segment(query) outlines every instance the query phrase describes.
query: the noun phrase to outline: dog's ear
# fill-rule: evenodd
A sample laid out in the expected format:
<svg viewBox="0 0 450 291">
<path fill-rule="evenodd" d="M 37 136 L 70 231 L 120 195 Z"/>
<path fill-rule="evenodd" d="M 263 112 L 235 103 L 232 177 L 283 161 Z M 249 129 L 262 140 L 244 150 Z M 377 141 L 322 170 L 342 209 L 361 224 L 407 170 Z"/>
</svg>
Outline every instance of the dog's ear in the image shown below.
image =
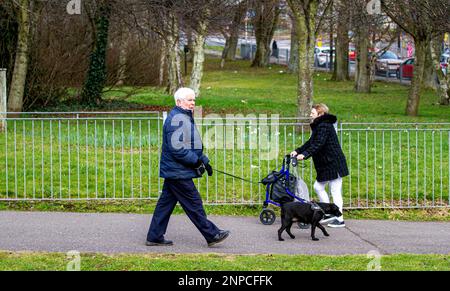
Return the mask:
<svg viewBox="0 0 450 291">
<path fill-rule="evenodd" d="M 339 210 L 339 207 L 335 204 L 333 203 L 331 206 L 332 210 L 334 211 Z"/>
<path fill-rule="evenodd" d="M 339 208 L 336 204 L 333 203 L 331 206 L 332 212 L 335 213 L 336 216 L 341 216 L 342 214 Z"/>
<path fill-rule="evenodd" d="M 327 203 L 320 203 L 321 208 L 327 213 L 330 213 L 328 212 L 332 211 L 332 207 L 330 206 L 333 204 Z"/>
</svg>

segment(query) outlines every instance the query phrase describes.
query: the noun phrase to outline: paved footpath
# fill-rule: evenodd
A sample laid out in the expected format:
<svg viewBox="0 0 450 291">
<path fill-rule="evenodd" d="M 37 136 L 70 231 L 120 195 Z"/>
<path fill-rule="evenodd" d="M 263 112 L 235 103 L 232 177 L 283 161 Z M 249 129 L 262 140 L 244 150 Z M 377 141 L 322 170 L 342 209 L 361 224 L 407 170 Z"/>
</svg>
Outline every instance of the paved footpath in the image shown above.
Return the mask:
<svg viewBox="0 0 450 291">
<path fill-rule="evenodd" d="M 283 232 L 284 242 L 277 241 L 277 232 L 280 222 L 279 217 L 272 226 L 262 225 L 257 217 L 213 216 L 208 217 L 221 228 L 231 230 L 231 236 L 221 244 L 209 248 L 201 235 L 185 215 L 173 215 L 170 221 L 166 238 L 174 241 L 174 245 L 169 247 L 146 247 L 145 241 L 151 215 L 129 214 L 36 212 L 20 212 L 0 211 L 0 250 L 15 251 L 31 251 L 64 252 L 75 250 L 82 252 L 117 253 L 219 253 L 242 254 L 322 254 L 326 255 L 365 254 L 374 249 L 382 254 L 407 253 L 428 254 L 450 254 L 450 222 L 407 222 L 364 220 L 348 220 L 344 229 L 327 229 L 331 237 L 325 237 L 318 228 L 315 235 L 321 240 L 315 242 L 310 239 L 310 230 L 302 230 L 295 227 L 292 232 L 297 237 L 291 240 L 287 234 Z"/>
</svg>

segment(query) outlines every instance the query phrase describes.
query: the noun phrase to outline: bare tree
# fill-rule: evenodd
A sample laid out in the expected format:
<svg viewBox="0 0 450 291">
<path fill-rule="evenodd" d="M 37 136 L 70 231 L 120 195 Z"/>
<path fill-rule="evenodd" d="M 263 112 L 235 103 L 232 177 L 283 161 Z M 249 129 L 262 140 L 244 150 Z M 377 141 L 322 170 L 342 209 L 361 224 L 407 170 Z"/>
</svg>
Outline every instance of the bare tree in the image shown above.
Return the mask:
<svg viewBox="0 0 450 291">
<path fill-rule="evenodd" d="M 324 15 L 331 2 L 332 1 L 308 0 L 287 0 L 292 12 L 298 44 L 298 83 L 297 88 L 298 110 L 298 118 L 305 118 L 309 116 L 313 102 L 313 77 L 314 51 L 316 36 L 321 24 Z"/>
<path fill-rule="evenodd" d="M 418 114 L 420 99 L 420 92 L 423 85 L 423 80 L 426 57 L 432 37 L 444 31 L 448 31 L 448 21 L 450 12 L 450 4 L 445 0 L 381 0 L 384 11 L 393 21 L 414 38 L 415 46 L 415 65 L 413 77 L 406 107 L 406 114 L 410 116 L 417 116 Z"/>
<path fill-rule="evenodd" d="M 366 9 L 367 1 L 365 0 L 356 0 L 353 2 L 355 14 L 352 17 L 352 26 L 355 27 L 354 36 L 355 41 L 356 55 L 355 89 L 356 92 L 365 93 L 370 93 L 371 89 L 371 63 L 369 59 L 369 47 L 371 44 L 370 40 L 371 22 L 371 18 Z"/>
<path fill-rule="evenodd" d="M 254 58 L 251 67 L 263 67 L 268 65 L 270 54 L 270 46 L 275 30 L 280 12 L 279 0 L 259 0 L 254 2 L 254 7 L 256 14 L 253 22 L 255 27 L 256 47 L 255 57 Z"/>
<path fill-rule="evenodd" d="M 15 58 L 15 61 L 8 101 L 8 111 L 13 112 L 22 112 L 26 78 L 28 69 L 30 48 L 29 46 L 32 21 L 31 9 L 32 9 L 33 0 L 21 0 L 18 2 L 14 2 L 18 11 L 18 29 L 19 27 L 17 42 L 17 46 Z"/>
<path fill-rule="evenodd" d="M 431 40 L 430 48 L 431 53 L 431 57 L 435 71 L 436 76 L 438 80 L 437 89 L 438 94 L 439 98 L 439 103 L 442 105 L 450 105 L 450 73 L 444 74 L 440 66 L 441 45 L 444 39 L 444 34 L 435 36 Z"/>
<path fill-rule="evenodd" d="M 233 15 L 232 20 L 224 24 L 224 29 L 222 29 L 222 33 L 226 40 L 224 48 L 222 52 L 221 63 L 221 68 L 223 68 L 226 60 L 234 60 L 235 58 L 238 42 L 240 27 L 245 16 L 248 8 L 248 0 L 241 1 L 237 1 L 237 3 L 231 7 Z"/>
<path fill-rule="evenodd" d="M 291 20 L 292 25 L 291 28 L 291 37 L 290 52 L 288 68 L 290 73 L 298 73 L 298 43 L 296 27 L 293 23 L 294 22 L 293 15 L 291 11 L 289 11 L 288 14 Z"/>
<path fill-rule="evenodd" d="M 332 79 L 336 81 L 344 81 L 349 80 L 349 60 L 348 56 L 349 44 L 350 40 L 348 35 L 349 31 L 350 13 L 350 3 L 353 7 L 354 2 L 350 2 L 346 0 L 335 0 L 336 3 L 334 3 L 337 11 L 337 27 L 336 50 L 336 57 L 333 75 Z"/>
<path fill-rule="evenodd" d="M 193 62 L 190 80 L 190 88 L 193 89 L 197 96 L 199 95 L 200 91 L 200 87 L 203 74 L 203 65 L 205 57 L 204 54 L 204 50 L 205 40 L 208 29 L 210 11 L 209 7 L 206 7 L 202 16 L 198 19 L 195 32 L 195 37 L 192 48 L 193 54 Z"/>
<path fill-rule="evenodd" d="M 98 9 L 96 12 L 95 23 L 96 27 L 93 50 L 90 56 L 90 62 L 84 85 L 81 94 L 81 100 L 84 104 L 91 105 L 98 105 L 102 100 L 102 92 L 107 80 L 106 61 L 106 56 L 110 23 L 112 0 L 101 0 L 98 4 Z"/>
</svg>

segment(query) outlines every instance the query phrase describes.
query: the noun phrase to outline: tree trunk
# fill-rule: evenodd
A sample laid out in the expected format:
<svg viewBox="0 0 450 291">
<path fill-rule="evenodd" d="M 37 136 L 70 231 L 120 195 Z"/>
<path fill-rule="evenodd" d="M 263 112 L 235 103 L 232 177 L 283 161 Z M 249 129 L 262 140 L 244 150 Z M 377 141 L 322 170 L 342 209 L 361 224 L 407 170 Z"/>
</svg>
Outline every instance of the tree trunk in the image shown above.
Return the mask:
<svg viewBox="0 0 450 291">
<path fill-rule="evenodd" d="M 269 64 L 270 50 L 270 40 L 268 41 L 266 37 L 263 37 L 260 32 L 259 33 L 257 28 L 255 32 L 256 42 L 256 50 L 254 59 L 251 66 L 254 67 L 264 67 L 268 65 Z"/>
<path fill-rule="evenodd" d="M 345 1 L 341 1 L 338 3 L 339 15 L 337 25 L 336 57 L 336 61 L 335 63 L 336 69 L 332 80 L 339 81 L 344 81 L 349 80 L 349 72 L 348 68 L 349 64 L 348 55 L 349 44 L 348 29 L 348 24 L 346 16 L 348 13 Z"/>
<path fill-rule="evenodd" d="M 221 61 L 221 68 L 223 68 L 226 60 L 235 60 L 235 58 L 238 42 L 238 30 L 236 34 L 237 35 L 232 35 L 228 37 L 226 37 L 226 42 L 224 48 L 222 52 Z"/>
<path fill-rule="evenodd" d="M 279 0 L 262 0 L 257 2 L 257 9 L 254 26 L 255 26 L 256 50 L 254 59 L 251 66 L 254 67 L 263 67 L 268 65 L 270 56 L 270 46 L 274 33 L 280 11 L 278 4 Z"/>
<path fill-rule="evenodd" d="M 295 27 L 294 23 L 293 25 L 292 23 L 291 34 L 291 41 L 290 52 L 288 68 L 290 73 L 298 73 L 298 42 L 297 35 Z M 291 22 L 293 23 L 293 19 L 291 15 Z"/>
<path fill-rule="evenodd" d="M 424 71 L 423 84 L 424 88 L 428 88 L 432 89 L 437 90 L 438 88 L 436 80 L 437 80 L 436 72 L 431 55 L 431 46 L 429 46 L 426 55 Z"/>
<path fill-rule="evenodd" d="M 127 52 L 128 38 L 129 37 L 125 36 L 125 32 L 123 32 L 120 40 L 119 49 L 119 65 L 117 75 L 117 81 L 115 85 L 120 86 L 124 85 L 126 77 Z"/>
<path fill-rule="evenodd" d="M 21 112 L 23 107 L 23 103 L 26 79 L 29 60 L 29 45 L 31 24 L 29 12 L 30 8 L 30 0 L 21 0 L 20 4 L 18 22 L 19 20 L 19 28 L 15 61 L 8 103 L 8 111 L 13 112 Z"/>
<path fill-rule="evenodd" d="M 187 63 L 188 62 L 192 62 L 193 60 L 193 54 L 192 52 L 194 44 L 193 35 L 192 29 L 188 29 L 187 36 L 187 45 L 189 49 L 189 51 L 186 56 Z"/>
<path fill-rule="evenodd" d="M 208 25 L 207 24 L 207 20 L 200 20 L 197 31 L 195 35 L 195 39 L 193 42 L 193 46 L 192 50 L 193 54 L 193 65 L 191 74 L 190 79 L 190 88 L 194 90 L 196 96 L 200 96 L 200 87 L 203 74 L 204 52 L 204 48 Z"/>
<path fill-rule="evenodd" d="M 183 86 L 183 82 L 181 72 L 181 64 L 179 52 L 179 38 L 178 40 L 179 32 L 179 28 L 176 17 L 171 15 L 169 24 L 171 33 L 166 36 L 166 49 L 168 68 L 168 85 L 167 90 L 169 94 L 173 95 L 177 89 Z"/>
<path fill-rule="evenodd" d="M 444 38 L 443 34 L 439 36 L 432 38 L 430 45 L 431 58 L 432 60 L 436 75 L 438 79 L 437 91 L 440 99 L 439 103 L 442 105 L 450 105 L 450 73 L 445 74 L 441 69 L 440 64 L 441 44 Z"/>
<path fill-rule="evenodd" d="M 356 62 L 355 85 L 355 91 L 362 93 L 370 93 L 371 89 L 370 74 L 370 65 L 368 56 L 369 50 L 368 52 L 370 42 L 369 37 L 369 24 L 365 21 L 361 21 L 360 25 L 356 29 Z"/>
<path fill-rule="evenodd" d="M 330 62 L 329 66 L 329 70 L 331 73 L 334 67 L 335 67 L 334 63 L 333 52 L 335 50 L 334 45 L 334 26 L 333 19 L 332 14 L 333 16 L 333 10 L 334 2 L 332 2 L 330 8 L 330 13 L 331 17 L 330 18 L 330 30 L 329 34 L 330 44 L 330 53 L 329 58 Z"/>
<path fill-rule="evenodd" d="M 109 29 L 111 10 L 109 0 L 105 0 L 100 3 L 99 10 L 99 15 L 96 21 L 96 36 L 94 48 L 90 58 L 89 68 L 81 95 L 81 99 L 82 103 L 92 105 L 99 104 L 102 99 L 101 95 L 106 82 L 107 75 L 106 68 L 106 54 L 107 50 Z"/>
<path fill-rule="evenodd" d="M 162 40 L 162 44 L 160 52 L 159 72 L 159 86 L 163 86 L 164 82 L 165 61 L 166 59 L 166 48 L 165 50 L 166 45 L 164 40 Z"/>
<path fill-rule="evenodd" d="M 247 9 L 247 5 L 246 1 L 242 1 L 238 6 L 234 15 L 229 33 L 229 35 L 225 37 L 226 39 L 226 43 L 224 49 L 222 53 L 221 68 L 223 68 L 226 60 L 235 60 L 236 52 L 238 43 L 239 35 L 239 28 L 245 16 Z"/>
<path fill-rule="evenodd" d="M 309 117 L 313 102 L 313 65 L 314 61 L 315 35 L 315 17 L 318 5 L 317 1 L 301 1 L 287 0 L 293 12 L 294 23 L 297 34 L 298 44 L 298 84 L 297 88 L 298 110 L 298 115 L 299 119 L 307 118 Z M 303 5 L 303 13 L 302 13 L 297 5 Z"/>
<path fill-rule="evenodd" d="M 428 48 L 429 39 L 421 39 L 415 38 L 415 49 L 416 47 L 415 56 L 415 60 L 413 76 L 407 102 L 406 110 L 406 114 L 410 116 L 417 116 L 419 107 L 420 95 L 420 90 L 421 90 L 425 64 L 426 55 Z"/>
</svg>

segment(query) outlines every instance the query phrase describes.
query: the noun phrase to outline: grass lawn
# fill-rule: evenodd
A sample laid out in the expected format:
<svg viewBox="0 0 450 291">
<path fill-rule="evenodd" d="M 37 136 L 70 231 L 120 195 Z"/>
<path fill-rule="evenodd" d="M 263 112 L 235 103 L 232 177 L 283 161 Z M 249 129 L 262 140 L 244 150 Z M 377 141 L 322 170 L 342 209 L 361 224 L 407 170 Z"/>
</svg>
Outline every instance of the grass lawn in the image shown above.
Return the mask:
<svg viewBox="0 0 450 291">
<path fill-rule="evenodd" d="M 120 120 L 63 120 L 9 121 L 7 134 L 0 134 L 0 161 L 5 164 L 0 166 L 0 198 L 156 198 L 161 188 L 161 181 L 158 176 L 161 130 L 161 122 L 154 113 L 148 119 Z M 344 196 L 347 207 L 372 207 L 443 205 L 448 205 L 450 189 L 450 135 L 449 126 L 443 125 L 433 129 L 423 126 L 416 130 L 392 130 L 386 128 L 376 131 L 365 125 L 356 129 L 348 125 L 339 134 L 342 147 L 347 158 L 351 175 L 344 180 Z M 219 67 L 219 59 L 207 59 L 201 95 L 196 104 L 202 106 L 206 115 L 217 113 L 223 118 L 228 114 L 278 114 L 291 117 L 296 116 L 296 78 L 281 66 L 254 69 L 245 61 L 228 62 L 222 71 Z M 417 118 L 406 117 L 403 112 L 409 87 L 397 84 L 376 82 L 372 94 L 355 94 L 352 82 L 331 82 L 327 73 L 317 73 L 314 78 L 315 102 L 326 102 L 343 122 L 450 122 L 449 107 L 435 105 L 437 98 L 432 90 L 425 90 L 422 95 L 420 114 Z M 309 136 L 305 126 L 300 132 L 295 125 L 283 125 L 278 128 L 278 140 L 266 139 L 260 134 L 254 135 L 250 126 L 241 131 L 238 125 L 230 132 L 216 130 L 221 127 L 204 124 L 202 128 L 206 152 L 217 169 L 257 181 L 281 165 L 281 157 L 304 142 Z M 265 188 L 218 174 L 213 177 L 198 180 L 197 185 L 206 202 L 261 203 L 264 197 Z M 145 108 L 171 109 L 174 100 L 159 88 L 123 88 L 105 93 L 105 99 L 112 101 L 132 91 L 132 95 L 127 99 L 134 109 Z M 311 191 L 316 172 L 308 160 L 300 173 Z M 274 146 L 279 154 L 266 160 L 264 156 Z M 225 141 L 232 139 L 231 147 L 220 148 L 221 140 L 217 141 L 217 136 Z M 257 147 L 249 148 L 251 143 L 256 143 Z M 244 147 L 240 148 L 239 137 Z M 119 104 L 126 106 L 122 99 Z"/>
<path fill-rule="evenodd" d="M 149 270 L 153 271 L 166 270 L 199 271 L 272 271 L 285 270 L 289 271 L 312 270 L 358 270 L 363 271 L 368 269 L 368 265 L 373 259 L 363 255 L 331 256 L 287 255 L 232 255 L 210 254 L 164 254 L 120 255 L 88 254 L 81 254 L 80 261 L 80 270 L 104 270 L 108 271 L 127 270 Z M 52 253 L 36 253 L 20 252 L 14 253 L 0 252 L 0 270 L 66 270 L 68 264 L 73 257 L 69 259 L 66 254 Z M 389 271 L 400 270 L 450 270 L 450 257 L 446 255 L 418 255 L 401 254 L 395 255 L 382 256 L 380 260 L 381 270 Z"/>
<path fill-rule="evenodd" d="M 254 113 L 279 114 L 286 117 L 295 117 L 297 112 L 296 81 L 296 75 L 286 73 L 286 67 L 278 65 L 273 65 L 267 68 L 250 68 L 250 63 L 246 61 L 233 61 L 227 62 L 224 69 L 220 69 L 220 59 L 208 59 L 205 65 L 205 73 L 202 81 L 201 96 L 197 99 L 196 106 L 202 106 L 207 113 L 236 113 L 247 114 Z M 449 107 L 436 105 L 438 101 L 436 93 L 430 89 L 422 92 L 418 117 L 411 117 L 405 116 L 405 108 L 409 87 L 395 83 L 375 82 L 371 94 L 358 94 L 353 91 L 354 81 L 342 82 L 329 81 L 330 75 L 325 72 L 317 72 L 314 76 L 314 103 L 322 102 L 327 104 L 332 112 L 343 122 L 450 122 Z M 173 107 L 173 98 L 165 93 L 162 88 L 141 88 L 133 95 L 129 97 L 126 101 L 147 105 Z M 126 95 L 122 92 L 111 91 L 107 93 L 107 98 L 121 97 Z"/>
</svg>

